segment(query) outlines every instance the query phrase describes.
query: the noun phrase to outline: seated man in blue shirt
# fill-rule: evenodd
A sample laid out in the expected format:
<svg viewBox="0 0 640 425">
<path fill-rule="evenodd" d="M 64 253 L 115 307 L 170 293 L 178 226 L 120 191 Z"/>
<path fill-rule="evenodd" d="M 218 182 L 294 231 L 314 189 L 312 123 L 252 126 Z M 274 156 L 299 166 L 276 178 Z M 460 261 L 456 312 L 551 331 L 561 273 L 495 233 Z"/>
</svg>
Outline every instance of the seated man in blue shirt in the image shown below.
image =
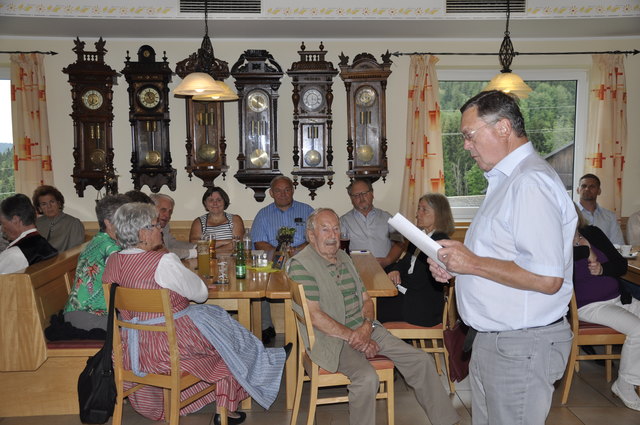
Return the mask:
<svg viewBox="0 0 640 425">
<path fill-rule="evenodd" d="M 260 210 L 254 219 L 251 229 L 251 237 L 256 249 L 274 252 L 278 244 L 277 237 L 279 228 L 288 227 L 296 229 L 291 246 L 297 252 L 306 246 L 305 231 L 307 218 L 313 211 L 312 206 L 293 200 L 294 188 L 292 180 L 285 176 L 277 176 L 270 183 L 269 195 L 273 198 L 274 202 Z M 276 335 L 271 318 L 269 305 L 265 300 L 262 304 L 262 342 L 267 343 Z"/>
</svg>

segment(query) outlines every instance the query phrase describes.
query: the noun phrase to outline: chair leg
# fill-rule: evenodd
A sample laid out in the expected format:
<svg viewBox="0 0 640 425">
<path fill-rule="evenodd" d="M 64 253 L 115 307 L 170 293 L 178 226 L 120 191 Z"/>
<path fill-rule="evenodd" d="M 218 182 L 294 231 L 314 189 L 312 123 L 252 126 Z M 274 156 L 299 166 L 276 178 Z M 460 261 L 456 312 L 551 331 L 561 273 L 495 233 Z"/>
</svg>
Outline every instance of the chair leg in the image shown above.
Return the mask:
<svg viewBox="0 0 640 425">
<path fill-rule="evenodd" d="M 568 399 L 569 394 L 575 369 L 578 362 L 576 360 L 579 348 L 576 341 L 574 335 L 574 342 L 573 342 L 570 354 L 562 384 L 562 393 L 561 404 L 566 404 Z"/>
<path fill-rule="evenodd" d="M 295 394 L 294 397 L 294 402 L 290 424 L 291 425 L 296 425 L 298 415 L 300 406 L 303 386 L 304 380 L 304 369 L 300 363 L 298 369 Z"/>
<path fill-rule="evenodd" d="M 169 425 L 179 425 L 180 403 L 180 390 L 176 388 L 170 390 L 170 408 Z M 167 419 L 166 410 L 165 412 L 165 420 Z"/>
<path fill-rule="evenodd" d="M 310 394 L 309 411 L 308 416 L 307 425 L 313 425 L 315 418 L 316 409 L 317 405 L 318 393 L 318 388 L 317 377 L 312 376 L 310 382 Z"/>
<path fill-rule="evenodd" d="M 611 382 L 612 378 L 612 360 L 610 359 L 606 359 L 605 362 L 606 378 L 607 382 Z M 608 356 L 612 354 L 612 345 L 606 345 L 605 348 L 605 352 Z"/>
<path fill-rule="evenodd" d="M 227 408 L 220 406 L 219 409 L 219 413 L 221 421 L 221 425 L 228 425 L 228 412 Z"/>
<path fill-rule="evenodd" d="M 121 425 L 122 422 L 123 406 L 122 388 L 119 388 L 113 415 L 112 424 L 113 425 Z"/>
<path fill-rule="evenodd" d="M 393 372 L 391 378 L 386 381 L 385 387 L 387 394 L 387 409 L 388 425 L 394 425 L 395 412 L 394 408 L 395 404 L 394 397 L 395 392 L 394 391 L 394 385 Z"/>
</svg>

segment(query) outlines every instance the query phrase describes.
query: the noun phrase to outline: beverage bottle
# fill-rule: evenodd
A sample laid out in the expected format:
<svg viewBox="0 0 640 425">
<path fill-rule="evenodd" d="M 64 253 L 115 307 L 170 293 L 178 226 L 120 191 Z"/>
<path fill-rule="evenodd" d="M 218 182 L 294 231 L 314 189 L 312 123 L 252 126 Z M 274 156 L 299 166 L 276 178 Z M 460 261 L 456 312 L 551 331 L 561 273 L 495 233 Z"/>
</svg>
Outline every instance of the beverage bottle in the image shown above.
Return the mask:
<svg viewBox="0 0 640 425">
<path fill-rule="evenodd" d="M 235 260 L 236 278 L 238 279 L 242 279 L 246 278 L 246 259 L 242 241 L 238 241 L 236 245 L 236 262 Z"/>
</svg>

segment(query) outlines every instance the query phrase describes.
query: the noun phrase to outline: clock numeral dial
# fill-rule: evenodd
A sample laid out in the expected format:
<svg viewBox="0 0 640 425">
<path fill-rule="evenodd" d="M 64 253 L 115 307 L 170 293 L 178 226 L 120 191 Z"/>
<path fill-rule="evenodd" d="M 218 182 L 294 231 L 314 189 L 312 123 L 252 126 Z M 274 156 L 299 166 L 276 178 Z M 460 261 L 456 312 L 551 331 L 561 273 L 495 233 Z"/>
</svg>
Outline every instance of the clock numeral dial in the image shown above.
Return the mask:
<svg viewBox="0 0 640 425">
<path fill-rule="evenodd" d="M 154 108 L 159 105 L 161 99 L 160 94 L 156 88 L 152 87 L 146 87 L 141 90 L 138 95 L 139 100 L 141 105 L 146 108 L 150 109 Z"/>
<path fill-rule="evenodd" d="M 104 99 L 102 95 L 99 91 L 91 89 L 86 91 L 82 96 L 82 101 L 85 107 L 91 110 L 95 110 L 100 108 L 103 105 Z"/>
<path fill-rule="evenodd" d="M 303 95 L 303 103 L 308 110 L 313 111 L 318 110 L 323 104 L 323 96 L 321 92 L 314 88 L 312 88 L 305 91 Z"/>
</svg>

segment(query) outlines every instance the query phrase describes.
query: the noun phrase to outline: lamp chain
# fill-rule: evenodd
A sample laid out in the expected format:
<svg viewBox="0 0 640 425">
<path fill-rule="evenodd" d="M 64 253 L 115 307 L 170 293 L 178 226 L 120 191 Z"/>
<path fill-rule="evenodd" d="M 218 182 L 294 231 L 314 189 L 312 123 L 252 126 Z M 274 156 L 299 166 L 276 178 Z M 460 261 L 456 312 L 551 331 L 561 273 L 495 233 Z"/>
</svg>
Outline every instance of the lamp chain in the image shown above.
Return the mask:
<svg viewBox="0 0 640 425">
<path fill-rule="evenodd" d="M 208 1 L 206 0 L 204 2 L 205 9 L 204 9 L 205 27 L 205 35 L 209 36 L 208 35 Z"/>
</svg>

